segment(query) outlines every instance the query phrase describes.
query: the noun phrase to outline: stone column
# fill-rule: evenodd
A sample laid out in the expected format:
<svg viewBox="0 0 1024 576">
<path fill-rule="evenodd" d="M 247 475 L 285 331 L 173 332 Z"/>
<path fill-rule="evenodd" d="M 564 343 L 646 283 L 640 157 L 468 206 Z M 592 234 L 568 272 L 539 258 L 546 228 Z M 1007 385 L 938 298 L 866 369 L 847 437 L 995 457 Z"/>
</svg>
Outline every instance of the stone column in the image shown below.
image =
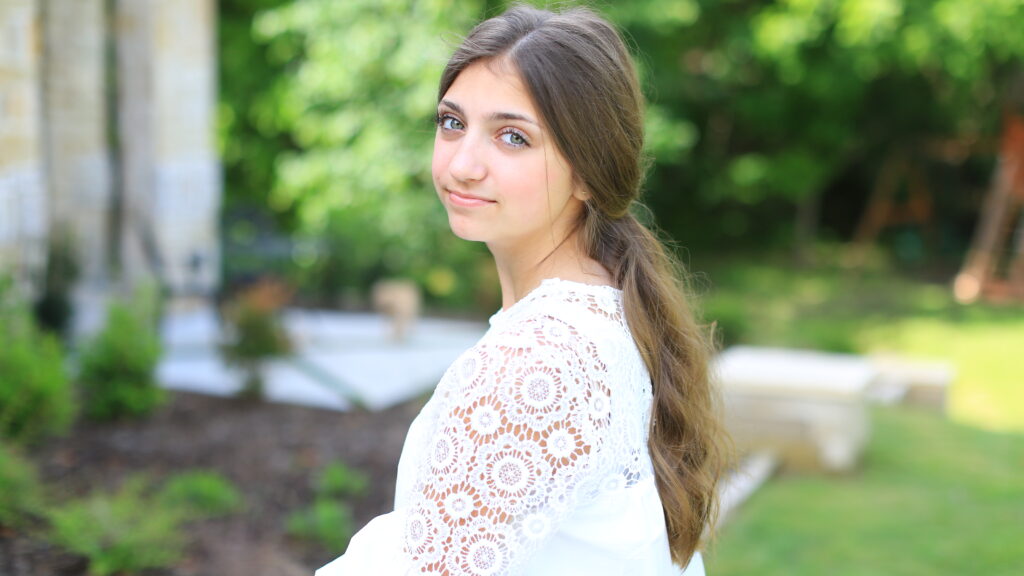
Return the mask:
<svg viewBox="0 0 1024 576">
<path fill-rule="evenodd" d="M 102 286 L 108 275 L 108 238 L 112 205 L 110 171 L 107 147 L 107 124 L 105 78 L 105 13 L 103 0 L 43 0 L 45 53 L 43 81 L 45 120 L 46 159 L 52 231 L 69 234 L 77 253 L 81 282 L 88 286 Z"/>
<path fill-rule="evenodd" d="M 115 29 L 117 61 L 117 131 L 121 192 L 120 201 L 119 256 L 122 279 L 130 285 L 155 279 L 162 274 L 160 260 L 151 237 L 153 229 L 149 208 L 152 204 L 153 174 L 152 110 L 153 106 L 152 67 L 152 24 L 151 2 L 147 0 L 117 0 Z"/>
<path fill-rule="evenodd" d="M 13 273 L 17 282 L 27 289 L 37 280 L 46 256 L 47 211 L 41 154 L 39 75 L 40 48 L 38 7 L 35 0 L 4 0 L 0 5 L 0 273 Z"/>
<path fill-rule="evenodd" d="M 121 160 L 123 164 L 125 249 L 123 267 L 129 282 L 147 276 L 147 270 L 158 270 L 160 276 L 175 293 L 208 293 L 218 282 L 219 258 L 217 227 L 221 193 L 220 169 L 214 143 L 216 92 L 215 0 L 178 0 L 172 3 L 149 0 L 119 0 L 119 28 L 118 37 Z"/>
</svg>

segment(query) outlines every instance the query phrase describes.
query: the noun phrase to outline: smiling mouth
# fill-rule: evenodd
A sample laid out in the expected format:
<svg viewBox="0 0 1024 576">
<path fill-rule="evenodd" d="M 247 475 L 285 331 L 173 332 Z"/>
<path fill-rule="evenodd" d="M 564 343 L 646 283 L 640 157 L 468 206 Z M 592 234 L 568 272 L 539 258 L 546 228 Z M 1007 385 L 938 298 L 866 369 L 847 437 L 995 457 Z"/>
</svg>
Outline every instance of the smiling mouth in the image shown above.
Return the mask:
<svg viewBox="0 0 1024 576">
<path fill-rule="evenodd" d="M 445 191 L 447 192 L 449 200 L 452 204 L 458 206 L 473 207 L 489 205 L 495 203 L 495 201 L 477 197 L 460 193 L 446 188 Z"/>
</svg>

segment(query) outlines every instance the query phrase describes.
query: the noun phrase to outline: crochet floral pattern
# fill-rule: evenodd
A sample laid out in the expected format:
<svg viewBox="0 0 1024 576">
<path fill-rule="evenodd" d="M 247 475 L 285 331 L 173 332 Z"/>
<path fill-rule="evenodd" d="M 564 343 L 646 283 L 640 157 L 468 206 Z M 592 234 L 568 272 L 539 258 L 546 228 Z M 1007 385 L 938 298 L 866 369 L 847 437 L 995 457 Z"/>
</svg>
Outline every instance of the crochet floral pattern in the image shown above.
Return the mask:
<svg viewBox="0 0 1024 576">
<path fill-rule="evenodd" d="M 623 490 L 652 475 L 646 444 L 651 399 L 650 380 L 624 320 L 620 291 L 610 288 L 548 279 L 538 289 L 492 319 L 492 330 L 474 347 L 462 355 L 446 373 L 415 426 L 426 426 L 415 449 L 415 481 L 398 487 L 398 506 L 409 510 L 405 518 L 404 549 L 417 573 L 457 576 L 485 576 L 510 574 L 554 532 L 561 520 L 605 491 Z"/>
</svg>

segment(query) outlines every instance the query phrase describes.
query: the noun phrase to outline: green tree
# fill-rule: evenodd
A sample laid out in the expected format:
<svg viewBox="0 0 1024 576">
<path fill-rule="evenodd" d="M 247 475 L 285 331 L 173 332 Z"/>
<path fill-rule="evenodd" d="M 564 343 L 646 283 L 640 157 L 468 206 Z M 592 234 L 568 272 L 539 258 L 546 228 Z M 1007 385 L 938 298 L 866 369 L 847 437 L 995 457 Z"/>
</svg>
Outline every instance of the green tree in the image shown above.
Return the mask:
<svg viewBox="0 0 1024 576">
<path fill-rule="evenodd" d="M 219 80 L 219 140 L 225 175 L 226 209 L 230 211 L 238 207 L 255 205 L 268 206 L 281 224 L 290 224 L 292 215 L 287 206 L 270 204 L 270 193 L 276 179 L 277 159 L 283 152 L 296 150 L 296 146 L 278 108 L 290 61 L 274 58 L 266 44 L 255 40 L 253 19 L 265 11 L 287 4 L 289 0 L 220 0 L 218 4 Z"/>
<path fill-rule="evenodd" d="M 262 14 L 255 21 L 256 36 L 268 44 L 268 53 L 279 63 L 288 63 L 276 105 L 278 120 L 298 146 L 297 151 L 280 154 L 271 204 L 295 209 L 300 233 L 322 237 L 320 256 L 308 263 L 314 277 L 328 283 L 347 284 L 340 275 L 362 286 L 377 277 L 400 274 L 415 277 L 435 298 L 471 299 L 481 250 L 451 237 L 434 193 L 429 171 L 437 81 L 449 50 L 444 40 L 466 30 L 484 8 L 483 3 L 447 0 L 353 0 L 340 3 L 328 0 L 300 0 Z"/>
<path fill-rule="evenodd" d="M 703 236 L 715 241 L 731 235 L 761 242 L 777 224 L 770 216 L 785 214 L 789 205 L 814 212 L 817 198 L 841 178 L 870 183 L 884 156 L 900 149 L 921 155 L 928 139 L 986 137 L 996 132 L 1001 97 L 1024 57 L 1024 4 L 1014 0 L 782 0 L 771 2 L 732 0 L 638 0 L 608 5 L 608 15 L 628 28 L 645 60 L 650 96 L 676 119 L 696 127 L 699 143 L 682 156 L 661 157 L 651 185 L 656 214 L 671 231 L 691 242 Z"/>
<path fill-rule="evenodd" d="M 661 227 L 685 245 L 755 247 L 812 237 L 823 195 L 830 190 L 850 191 L 842 218 L 848 229 L 855 222 L 882 162 L 890 155 L 903 152 L 934 171 L 936 163 L 927 150 L 936 139 L 983 140 L 997 135 L 1003 95 L 1020 72 L 1024 48 L 1024 4 L 1014 0 L 634 0 L 598 3 L 595 7 L 624 28 L 636 51 L 648 100 L 648 151 L 655 159 L 645 195 Z M 501 11 L 509 2 L 434 0 L 297 0 L 262 12 L 254 19 L 254 35 L 273 68 L 284 73 L 262 96 L 264 117 L 293 148 L 279 149 L 271 164 L 258 156 L 243 162 L 273 165 L 272 206 L 295 214 L 298 231 L 321 239 L 319 258 L 310 260 L 305 273 L 322 281 L 361 286 L 381 275 L 403 274 L 419 279 L 434 296 L 464 300 L 483 262 L 480 249 L 451 237 L 433 193 L 428 170 L 437 78 L 452 46 L 481 17 Z M 952 166 L 953 182 L 944 176 L 941 186 L 961 186 L 957 179 L 986 180 L 989 168 Z"/>
</svg>

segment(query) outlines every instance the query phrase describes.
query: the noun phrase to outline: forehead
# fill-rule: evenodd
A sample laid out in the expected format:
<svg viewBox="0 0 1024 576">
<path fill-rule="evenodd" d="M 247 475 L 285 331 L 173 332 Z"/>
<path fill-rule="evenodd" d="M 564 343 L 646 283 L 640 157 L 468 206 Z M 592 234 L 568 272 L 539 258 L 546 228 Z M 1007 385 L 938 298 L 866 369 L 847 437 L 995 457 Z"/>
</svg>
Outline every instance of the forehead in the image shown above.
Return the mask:
<svg viewBox="0 0 1024 576">
<path fill-rule="evenodd" d="M 466 67 L 456 78 L 442 99 L 452 101 L 464 108 L 468 114 L 490 114 L 494 112 L 508 112 L 524 114 L 537 118 L 535 108 L 529 94 L 516 69 L 507 59 L 492 59 L 476 62 Z"/>
</svg>

